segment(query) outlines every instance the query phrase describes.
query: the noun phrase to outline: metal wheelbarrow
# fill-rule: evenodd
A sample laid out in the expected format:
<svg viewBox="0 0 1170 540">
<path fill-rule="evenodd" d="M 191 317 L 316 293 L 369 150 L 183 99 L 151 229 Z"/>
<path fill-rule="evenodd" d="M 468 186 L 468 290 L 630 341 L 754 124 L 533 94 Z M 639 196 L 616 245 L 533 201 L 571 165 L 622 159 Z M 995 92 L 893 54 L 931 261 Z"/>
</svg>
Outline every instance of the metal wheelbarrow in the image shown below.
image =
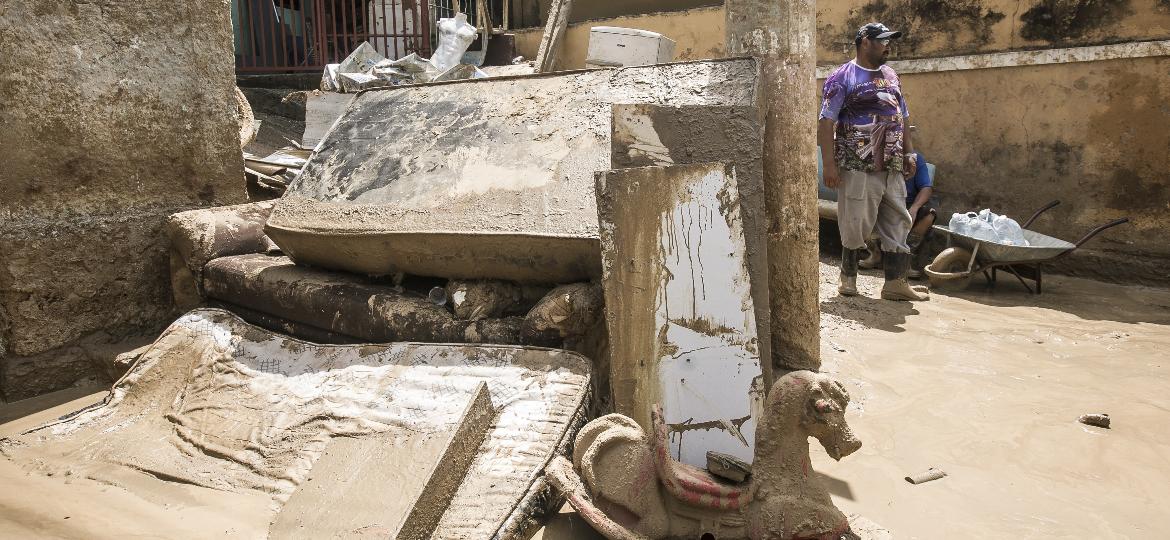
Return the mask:
<svg viewBox="0 0 1170 540">
<path fill-rule="evenodd" d="M 998 270 L 1004 270 L 1015 276 L 1030 293 L 1040 294 L 1042 290 L 1042 275 L 1041 264 L 1054 261 L 1069 254 L 1102 231 L 1129 221 L 1128 217 L 1120 218 L 1098 226 L 1088 232 L 1075 244 L 1026 229 L 1043 213 L 1061 203 L 1055 199 L 1039 209 L 1021 225 L 1024 238 L 1029 242 L 1028 246 L 1009 245 L 976 238 L 950 230 L 948 225 L 933 225 L 934 229 L 947 235 L 947 247 L 924 269 L 933 287 L 951 284 L 966 285 L 975 274 L 982 273 L 990 286 L 995 286 Z M 1035 284 L 1035 291 L 1025 280 L 1032 280 Z"/>
</svg>

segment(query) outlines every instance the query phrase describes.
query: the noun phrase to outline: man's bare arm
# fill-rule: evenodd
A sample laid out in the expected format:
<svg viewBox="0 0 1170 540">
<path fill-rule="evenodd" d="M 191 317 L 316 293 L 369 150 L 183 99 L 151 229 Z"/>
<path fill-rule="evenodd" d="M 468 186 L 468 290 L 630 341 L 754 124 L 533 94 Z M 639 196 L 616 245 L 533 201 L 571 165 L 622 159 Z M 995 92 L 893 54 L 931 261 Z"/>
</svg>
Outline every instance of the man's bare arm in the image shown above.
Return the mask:
<svg viewBox="0 0 1170 540">
<path fill-rule="evenodd" d="M 917 210 L 928 202 L 932 194 L 933 188 L 930 186 L 926 186 L 919 191 L 909 208 L 912 219 L 917 216 Z"/>
<path fill-rule="evenodd" d="M 835 161 L 834 142 L 834 135 L 836 124 L 835 120 L 827 118 L 820 118 L 818 122 L 817 141 L 821 157 L 823 176 L 825 186 L 832 189 L 836 189 L 839 185 L 840 179 L 838 168 Z"/>
<path fill-rule="evenodd" d="M 906 154 L 915 153 L 912 137 L 913 130 L 909 129 L 909 123 L 906 124 L 906 129 L 903 130 L 903 152 Z"/>
</svg>

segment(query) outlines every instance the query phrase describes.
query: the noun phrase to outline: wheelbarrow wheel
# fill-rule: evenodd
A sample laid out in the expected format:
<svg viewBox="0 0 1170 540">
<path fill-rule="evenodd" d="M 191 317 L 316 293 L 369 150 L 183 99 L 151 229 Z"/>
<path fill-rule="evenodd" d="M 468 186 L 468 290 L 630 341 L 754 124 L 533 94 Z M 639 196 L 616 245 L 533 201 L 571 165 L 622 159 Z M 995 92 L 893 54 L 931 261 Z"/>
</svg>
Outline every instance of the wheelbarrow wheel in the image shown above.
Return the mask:
<svg viewBox="0 0 1170 540">
<path fill-rule="evenodd" d="M 972 255 L 971 251 L 957 247 L 949 247 L 938 254 L 933 261 L 923 269 L 929 280 L 931 288 L 939 288 L 962 289 L 968 287 L 974 274 L 966 271 Z"/>
</svg>

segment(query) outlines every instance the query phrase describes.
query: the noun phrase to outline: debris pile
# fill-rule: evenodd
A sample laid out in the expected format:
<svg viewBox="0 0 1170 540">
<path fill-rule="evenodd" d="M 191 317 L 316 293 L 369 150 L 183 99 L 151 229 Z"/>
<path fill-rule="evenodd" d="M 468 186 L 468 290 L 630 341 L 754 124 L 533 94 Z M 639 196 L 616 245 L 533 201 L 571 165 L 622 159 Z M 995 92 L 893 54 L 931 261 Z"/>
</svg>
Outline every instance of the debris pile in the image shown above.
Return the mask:
<svg viewBox="0 0 1170 540">
<path fill-rule="evenodd" d="M 488 77 L 475 65 L 461 62 L 461 58 L 476 36 L 475 27 L 467 23 L 465 15 L 461 13 L 452 18 L 439 19 L 440 44 L 432 58 L 426 59 L 414 53 L 399 59 L 389 60 L 367 42 L 363 42 L 341 63 L 327 65 L 322 75 L 321 90 L 351 94 L 366 89 L 401 85 Z"/>
<path fill-rule="evenodd" d="M 466 280 L 401 274 L 383 277 L 370 277 L 344 272 L 336 272 L 294 264 L 265 233 L 265 223 L 276 203 L 265 201 L 233 206 L 194 210 L 176 214 L 167 221 L 166 231 L 172 243 L 171 279 L 178 306 L 185 309 L 205 304 L 224 306 L 255 324 L 316 342 L 337 343 L 404 341 L 517 344 L 572 347 L 598 324 L 603 312 L 600 288 L 596 283 L 577 283 L 554 288 L 547 284 L 492 280 Z"/>
<path fill-rule="evenodd" d="M 288 146 L 263 157 L 256 156 L 246 151 L 244 153 L 245 175 L 250 200 L 262 200 L 278 198 L 284 194 L 289 184 L 298 176 L 308 160 L 312 150 Z"/>
<path fill-rule="evenodd" d="M 839 534 L 848 525 L 816 478 L 804 472 L 810 435 L 837 459 L 860 447 L 843 418 L 849 395 L 827 375 L 797 370 L 774 382 L 762 356 L 768 326 L 759 324 L 762 232 L 758 67 L 753 59 L 734 59 L 390 89 L 319 103 L 341 116 L 326 129 L 315 123 L 312 150 L 291 146 L 263 156 L 244 153 L 249 192 L 275 201 L 183 212 L 169 219 L 172 282 L 178 304 L 189 310 L 150 347 L 122 360 L 127 370 L 106 402 L 30 434 L 9 457 L 43 471 L 75 470 L 97 478 L 126 466 L 163 481 L 272 498 L 271 535 L 351 536 L 360 532 L 427 538 L 521 538 L 566 496 L 601 531 L 613 523 L 590 501 L 602 491 L 630 496 L 619 502 L 642 519 L 635 532 L 653 538 L 742 532 L 746 518 L 786 524 L 782 536 Z M 475 66 L 458 62 L 474 34 L 459 16 L 439 23 L 445 41 L 433 58 L 386 59 L 366 43 L 323 74 L 323 89 L 346 92 L 483 75 Z M 794 483 L 801 511 L 779 499 L 750 504 L 754 493 L 778 489 L 778 477 Z M 585 426 L 594 391 L 606 415 Z M 309 105 L 329 91 L 304 95 Z"/>
</svg>

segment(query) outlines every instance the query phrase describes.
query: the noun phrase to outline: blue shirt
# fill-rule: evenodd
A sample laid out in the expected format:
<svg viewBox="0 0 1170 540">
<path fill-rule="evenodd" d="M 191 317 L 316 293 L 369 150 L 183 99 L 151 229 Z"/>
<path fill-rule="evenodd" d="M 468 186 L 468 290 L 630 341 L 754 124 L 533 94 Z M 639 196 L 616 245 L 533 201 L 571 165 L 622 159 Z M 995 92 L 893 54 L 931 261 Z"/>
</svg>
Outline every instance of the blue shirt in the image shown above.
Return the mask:
<svg viewBox="0 0 1170 540">
<path fill-rule="evenodd" d="M 906 190 L 907 194 L 906 203 L 907 207 L 912 205 L 919 192 L 926 187 L 932 187 L 932 181 L 929 174 L 926 161 L 922 153 L 917 153 L 917 166 L 916 173 L 913 177 L 906 179 Z"/>
</svg>

